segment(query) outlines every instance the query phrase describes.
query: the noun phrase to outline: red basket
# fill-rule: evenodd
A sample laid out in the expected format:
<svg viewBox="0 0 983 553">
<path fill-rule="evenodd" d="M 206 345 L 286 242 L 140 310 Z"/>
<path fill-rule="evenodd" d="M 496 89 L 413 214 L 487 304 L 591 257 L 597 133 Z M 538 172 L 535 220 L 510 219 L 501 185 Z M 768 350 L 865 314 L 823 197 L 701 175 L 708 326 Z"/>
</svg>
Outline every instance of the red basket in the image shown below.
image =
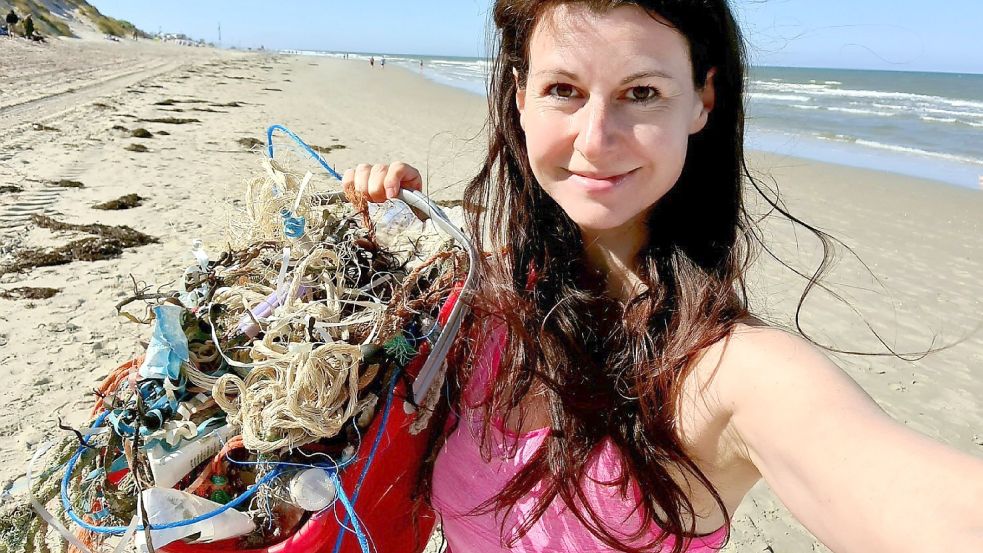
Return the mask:
<svg viewBox="0 0 983 553">
<path fill-rule="evenodd" d="M 353 505 L 363 530 L 376 552 L 394 553 L 422 551 L 435 523 L 435 514 L 428 508 L 420 509 L 416 522 L 411 515 L 412 495 L 431 429 L 412 436 L 407 429 L 416 417 L 416 413 L 406 414 L 403 404 L 408 391 L 404 380 L 397 381 L 385 428 L 380 428 L 383 417 L 377 416 L 363 438 L 363 451 L 368 449 L 381 431 L 382 437 L 371 466 L 358 486 L 368 455 L 362 454 L 359 460 L 343 470 L 339 476 L 348 498 L 359 491 Z M 334 506 L 313 516 L 289 538 L 275 545 L 258 549 L 238 549 L 237 539 L 208 543 L 192 544 L 177 541 L 159 549 L 171 553 L 283 553 L 320 552 L 361 553 L 361 548 L 354 534 L 342 528 L 338 521 L 346 521 L 346 513 L 340 502 L 336 501 Z"/>
</svg>

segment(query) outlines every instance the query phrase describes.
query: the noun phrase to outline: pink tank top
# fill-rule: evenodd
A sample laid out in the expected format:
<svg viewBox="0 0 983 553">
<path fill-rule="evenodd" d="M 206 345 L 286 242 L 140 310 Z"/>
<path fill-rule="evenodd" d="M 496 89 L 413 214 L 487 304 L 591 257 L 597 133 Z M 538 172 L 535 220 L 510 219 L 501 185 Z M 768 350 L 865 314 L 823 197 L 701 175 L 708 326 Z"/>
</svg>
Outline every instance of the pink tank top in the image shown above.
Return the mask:
<svg viewBox="0 0 983 553">
<path fill-rule="evenodd" d="M 590 532 L 558 497 L 553 500 L 543 515 L 524 536 L 516 539 L 517 530 L 532 512 L 541 490 L 538 486 L 506 513 L 469 514 L 478 506 L 501 491 L 508 482 L 534 455 L 549 433 L 548 427 L 518 435 L 495 423 L 490 434 L 491 460 L 487 463 L 482 457 L 480 447 L 481 415 L 464 405 L 461 420 L 438 454 L 433 471 L 432 506 L 441 517 L 443 533 L 448 543 L 448 553 L 537 552 L 600 552 L 613 551 Z M 643 521 L 635 508 L 639 492 L 633 484 L 625 496 L 616 487 L 603 484 L 617 478 L 620 473 L 619 453 L 611 443 L 603 442 L 589 461 L 586 481 L 581 485 L 587 501 L 609 529 L 622 529 L 622 541 L 646 524 L 650 531 L 637 546 L 662 533 L 660 528 L 650 521 Z M 497 373 L 505 333 L 499 330 L 490 334 L 476 368 L 474 382 L 468 384 L 464 404 L 476 405 L 476 390 L 487 390 L 488 376 Z M 690 539 L 686 551 L 690 553 L 714 553 L 721 548 L 726 535 L 726 526 L 712 534 Z M 665 551 L 671 550 L 675 537 L 670 537 L 663 546 Z M 515 455 L 509 455 L 509 446 L 515 444 Z"/>
</svg>

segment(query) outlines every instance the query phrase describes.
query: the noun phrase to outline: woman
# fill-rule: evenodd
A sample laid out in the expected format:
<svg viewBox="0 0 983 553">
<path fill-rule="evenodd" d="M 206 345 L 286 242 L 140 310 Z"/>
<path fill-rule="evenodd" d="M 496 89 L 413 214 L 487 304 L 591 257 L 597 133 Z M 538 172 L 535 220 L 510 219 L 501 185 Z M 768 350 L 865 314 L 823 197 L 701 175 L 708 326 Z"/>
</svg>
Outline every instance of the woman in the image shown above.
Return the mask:
<svg viewBox="0 0 983 553">
<path fill-rule="evenodd" d="M 484 259 L 473 319 L 453 365 L 450 424 L 435 449 L 429 495 L 452 551 L 715 551 L 725 542 L 731 516 L 749 489 L 762 477 L 805 526 L 834 551 L 983 551 L 983 462 L 925 438 L 888 418 L 856 384 L 806 340 L 759 322 L 748 310 L 744 288 L 754 229 L 742 203 L 743 159 L 743 89 L 745 66 L 741 37 L 725 0 L 597 1 L 498 0 L 493 12 L 501 41 L 489 91 L 491 135 L 486 163 L 465 191 L 465 203 L 487 208 L 469 215 L 474 242 L 490 255 Z M 422 189 L 420 173 L 404 163 L 359 166 L 345 174 L 345 182 L 377 202 L 395 196 L 401 188 Z"/>
</svg>

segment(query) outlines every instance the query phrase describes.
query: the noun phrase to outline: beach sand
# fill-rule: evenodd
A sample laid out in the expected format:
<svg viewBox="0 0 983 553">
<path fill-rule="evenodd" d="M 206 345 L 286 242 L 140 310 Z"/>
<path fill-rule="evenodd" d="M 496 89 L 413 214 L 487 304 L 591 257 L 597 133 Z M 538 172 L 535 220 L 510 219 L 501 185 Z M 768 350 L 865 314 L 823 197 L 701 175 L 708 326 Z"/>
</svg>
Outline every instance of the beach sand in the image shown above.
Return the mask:
<svg viewBox="0 0 983 553">
<path fill-rule="evenodd" d="M 40 213 L 68 223 L 126 225 L 157 238 L 159 243 L 127 249 L 119 258 L 42 268 L 0 276 L 0 292 L 27 286 L 61 289 L 51 299 L 0 299 L 0 366 L 4 379 L 0 394 L 0 482 L 12 483 L 22 475 L 35 446 L 60 434 L 55 417 L 80 425 L 92 405 L 92 388 L 115 366 L 139 352 L 149 330 L 115 315 L 114 305 L 134 291 L 131 279 L 160 285 L 175 281 L 192 262 L 191 243 L 199 237 L 214 254 L 221 248 L 226 207 L 242 195 L 242 180 L 258 171 L 261 154 L 240 144 L 239 139 L 261 139 L 268 124 L 282 123 L 312 144 L 333 148 L 327 159 L 340 171 L 359 162 L 407 161 L 422 170 L 434 198 L 455 199 L 480 163 L 484 146 L 485 100 L 426 80 L 411 70 L 390 65 L 382 70 L 361 61 L 196 49 L 147 43 L 106 43 L 59 40 L 45 46 L 0 43 L 0 188 L 0 218 L 0 264 L 26 248 L 61 245 L 83 234 L 38 228 L 29 217 Z M 783 200 L 796 216 L 831 233 L 853 249 L 863 263 L 847 254 L 826 281 L 850 303 L 845 305 L 818 289 L 804 305 L 801 323 L 814 340 L 848 350 L 885 351 L 864 324 L 869 322 L 896 351 L 913 352 L 966 339 L 944 351 L 910 363 L 893 357 L 832 356 L 886 411 L 913 428 L 969 453 L 983 456 L 983 334 L 974 331 L 983 311 L 983 193 L 913 178 L 754 152 L 749 158 L 756 173 L 779 183 Z M 791 552 L 824 550 L 761 483 L 735 514 L 731 551 Z M 789 324 L 806 281 L 764 256 L 749 276 L 754 311 L 779 324 Z M 810 273 L 818 264 L 819 248 L 807 232 L 770 217 L 762 227 L 769 246 L 788 263 Z M 131 193 L 147 198 L 139 208 L 101 212 L 90 206 Z M 181 125 L 145 120 L 165 117 L 199 120 Z M 50 183 L 66 179 L 81 182 L 85 188 L 63 188 Z M 137 127 L 150 131 L 152 138 L 131 137 Z M 747 201 L 760 213 L 760 203 L 752 192 Z M 127 150 L 133 143 L 145 146 L 146 153 Z"/>
</svg>

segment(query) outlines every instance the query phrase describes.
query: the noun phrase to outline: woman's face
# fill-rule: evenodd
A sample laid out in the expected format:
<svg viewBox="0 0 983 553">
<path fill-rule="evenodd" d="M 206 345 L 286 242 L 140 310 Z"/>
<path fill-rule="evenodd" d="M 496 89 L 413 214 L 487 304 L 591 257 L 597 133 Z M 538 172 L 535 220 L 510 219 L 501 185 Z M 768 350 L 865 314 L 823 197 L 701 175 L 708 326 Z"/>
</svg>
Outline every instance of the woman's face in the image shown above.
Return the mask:
<svg viewBox="0 0 983 553">
<path fill-rule="evenodd" d="M 615 229 L 642 221 L 649 208 L 675 184 L 683 168 L 689 135 L 702 130 L 713 101 L 712 79 L 703 90 L 694 89 L 688 42 L 678 31 L 636 7 L 620 7 L 599 15 L 582 6 L 564 4 L 543 15 L 535 28 L 529 44 L 529 71 L 526 87 L 518 91 L 516 98 L 532 171 L 543 188 L 585 232 Z"/>
</svg>

